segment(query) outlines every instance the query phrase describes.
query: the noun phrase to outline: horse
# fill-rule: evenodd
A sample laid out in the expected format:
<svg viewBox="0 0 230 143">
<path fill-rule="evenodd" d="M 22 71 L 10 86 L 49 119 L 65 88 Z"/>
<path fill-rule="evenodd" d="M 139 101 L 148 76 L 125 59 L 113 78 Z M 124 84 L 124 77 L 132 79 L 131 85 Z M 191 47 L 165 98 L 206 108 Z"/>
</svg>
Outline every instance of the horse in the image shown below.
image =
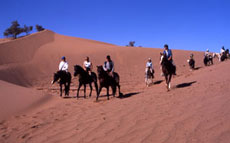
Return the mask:
<svg viewBox="0 0 230 143">
<path fill-rule="evenodd" d="M 171 87 L 170 83 L 171 81 L 172 75 L 176 73 L 176 67 L 172 64 L 173 63 L 169 61 L 166 55 L 167 54 L 163 54 L 162 56 L 161 54 L 161 60 L 160 62 L 162 67 L 162 71 L 165 77 L 166 83 L 166 87 L 168 91 L 169 91 Z"/>
<path fill-rule="evenodd" d="M 78 76 L 79 74 L 79 85 L 77 91 L 77 98 L 79 98 L 79 91 L 82 85 L 84 85 L 84 98 L 86 98 L 86 85 L 89 84 L 90 90 L 89 98 L 90 96 L 91 98 L 92 90 L 92 83 L 94 83 L 95 89 L 98 96 L 98 91 L 97 76 L 94 72 L 91 72 L 91 75 L 80 66 L 79 65 L 75 65 L 74 68 L 74 77 Z"/>
<path fill-rule="evenodd" d="M 99 91 L 96 99 L 98 101 L 99 96 L 102 89 L 104 86 L 107 90 L 107 98 L 109 101 L 109 87 L 113 88 L 112 89 L 113 95 L 115 98 L 116 91 L 116 87 L 118 87 L 119 91 L 119 97 L 123 96 L 122 95 L 122 93 L 120 91 L 120 83 L 119 85 L 120 79 L 119 74 L 115 72 L 113 72 L 113 76 L 110 76 L 103 68 L 103 66 L 97 66 L 98 77 L 100 85 L 99 87 Z"/>
<path fill-rule="evenodd" d="M 213 53 L 213 58 L 216 58 L 217 57 L 219 61 L 221 61 L 221 57 L 220 53 Z"/>
<path fill-rule="evenodd" d="M 54 73 L 53 80 L 51 83 L 53 84 L 59 80 L 59 82 L 58 82 L 60 86 L 60 95 L 62 98 L 62 85 L 64 85 L 65 89 L 65 96 L 69 96 L 69 93 L 71 81 L 72 77 L 70 72 L 62 71 L 56 71 L 58 72 Z"/>
<path fill-rule="evenodd" d="M 210 55 L 206 55 L 205 54 L 204 59 L 203 61 L 205 66 L 208 66 L 213 65 L 213 57 Z"/>
<path fill-rule="evenodd" d="M 220 61 L 223 61 L 228 59 L 229 57 L 230 59 L 229 54 L 229 49 L 225 50 L 225 51 L 222 55 L 221 53 Z"/>
<path fill-rule="evenodd" d="M 195 68 L 195 60 L 193 59 L 189 59 L 187 62 L 189 63 L 190 69 L 194 70 Z"/>
<path fill-rule="evenodd" d="M 147 72 L 145 74 L 145 82 L 147 87 L 149 87 L 150 84 L 152 84 L 154 76 L 153 73 L 154 75 L 154 71 L 151 71 L 150 67 L 148 67 Z"/>
</svg>

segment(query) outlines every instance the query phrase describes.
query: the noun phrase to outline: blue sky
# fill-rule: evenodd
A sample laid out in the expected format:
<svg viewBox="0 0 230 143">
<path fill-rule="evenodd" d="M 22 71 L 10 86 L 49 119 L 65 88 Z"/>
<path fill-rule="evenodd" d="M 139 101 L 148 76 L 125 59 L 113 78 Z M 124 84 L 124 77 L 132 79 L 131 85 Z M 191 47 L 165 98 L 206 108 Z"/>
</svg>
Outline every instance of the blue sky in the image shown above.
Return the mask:
<svg viewBox="0 0 230 143">
<path fill-rule="evenodd" d="M 0 36 L 2 39 L 4 30 L 10 26 L 11 21 L 18 20 L 21 25 L 33 25 L 40 24 L 45 28 L 61 34 L 78 37 L 102 41 L 119 45 L 127 45 L 129 41 L 133 40 L 136 41 L 136 46 L 151 47 L 156 47 L 161 48 L 166 43 L 173 49 L 181 49 L 202 51 L 208 48 L 212 51 L 218 51 L 223 45 L 227 48 L 230 48 L 230 16 L 230 1 L 228 0 L 41 0 L 37 1 L 33 0 L 6 0 L 1 2 L 0 9 L 0 15 L 1 19 L 0 24 Z"/>
</svg>

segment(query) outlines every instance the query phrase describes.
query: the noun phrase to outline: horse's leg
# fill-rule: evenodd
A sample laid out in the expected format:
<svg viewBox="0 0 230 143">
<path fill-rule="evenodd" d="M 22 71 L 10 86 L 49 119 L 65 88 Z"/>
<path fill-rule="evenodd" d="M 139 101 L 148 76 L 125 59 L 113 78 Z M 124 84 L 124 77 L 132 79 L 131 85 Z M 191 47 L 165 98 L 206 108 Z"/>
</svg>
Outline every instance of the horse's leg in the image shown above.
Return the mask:
<svg viewBox="0 0 230 143">
<path fill-rule="evenodd" d="M 107 100 L 109 100 L 109 87 L 107 87 Z"/>
<path fill-rule="evenodd" d="M 77 98 L 79 98 L 79 91 L 82 85 L 83 84 L 79 82 L 79 84 L 77 92 Z"/>
<path fill-rule="evenodd" d="M 96 99 L 97 102 L 99 97 L 99 96 L 102 89 L 102 86 L 100 86 L 98 92 Z"/>
<path fill-rule="evenodd" d="M 65 83 L 65 96 L 69 95 L 69 92 L 68 94 L 69 90 L 68 83 Z"/>
<path fill-rule="evenodd" d="M 62 84 L 60 84 L 60 95 L 62 98 Z"/>
<path fill-rule="evenodd" d="M 172 74 L 169 75 L 168 84 L 168 89 L 172 88 L 171 87 L 171 82 Z"/>
<path fill-rule="evenodd" d="M 123 96 L 122 95 L 120 89 L 120 85 L 119 82 L 117 86 L 118 86 L 119 93 L 119 97 Z"/>
<path fill-rule="evenodd" d="M 98 85 L 96 81 L 95 80 L 94 84 L 97 95 L 98 95 Z"/>
<path fill-rule="evenodd" d="M 89 84 L 90 88 L 90 92 L 89 97 L 91 97 L 92 91 L 92 84 L 91 83 Z"/>
<path fill-rule="evenodd" d="M 69 97 L 70 86 L 70 82 L 68 82 L 67 87 L 67 94 Z"/>
<path fill-rule="evenodd" d="M 86 84 L 84 84 L 84 98 L 86 98 Z"/>
<path fill-rule="evenodd" d="M 116 85 L 112 87 L 113 95 L 114 98 L 116 94 L 116 86 L 118 85 Z"/>
<path fill-rule="evenodd" d="M 168 91 L 168 75 L 165 75 L 166 85 Z"/>
</svg>

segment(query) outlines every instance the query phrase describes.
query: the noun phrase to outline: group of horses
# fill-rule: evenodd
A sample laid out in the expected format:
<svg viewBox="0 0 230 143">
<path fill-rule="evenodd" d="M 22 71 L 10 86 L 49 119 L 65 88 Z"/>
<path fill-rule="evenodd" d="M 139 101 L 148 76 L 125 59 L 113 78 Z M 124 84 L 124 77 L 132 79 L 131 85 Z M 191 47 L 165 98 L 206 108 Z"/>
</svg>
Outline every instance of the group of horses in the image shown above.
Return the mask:
<svg viewBox="0 0 230 143">
<path fill-rule="evenodd" d="M 79 98 L 79 91 L 83 84 L 84 88 L 84 98 L 86 98 L 86 85 L 89 85 L 90 89 L 89 97 L 91 97 L 93 88 L 92 85 L 92 83 L 94 83 L 96 94 L 96 100 L 98 101 L 99 96 L 103 87 L 107 89 L 107 98 L 109 101 L 109 87 L 113 88 L 112 89 L 113 96 L 115 97 L 116 91 L 118 87 L 119 95 L 119 97 L 123 96 L 120 90 L 120 78 L 118 73 L 114 72 L 112 77 L 103 69 L 103 66 L 97 66 L 97 69 L 98 77 L 96 73 L 92 72 L 90 74 L 86 71 L 80 66 L 79 65 L 75 65 L 74 68 L 74 77 L 78 76 L 78 80 L 79 82 L 78 86 L 77 93 L 76 97 Z M 62 88 L 64 84 L 65 90 L 65 96 L 69 96 L 70 86 L 72 78 L 71 74 L 70 72 L 62 71 L 56 71 L 58 72 L 54 73 L 52 84 L 53 84 L 56 82 L 58 82 L 60 87 L 60 95 L 62 98 Z M 97 82 L 99 79 L 99 88 Z"/>
<path fill-rule="evenodd" d="M 77 90 L 77 94 L 76 97 L 79 98 L 79 91 L 83 84 L 84 88 L 84 98 L 86 98 L 86 85 L 89 85 L 90 89 L 89 97 L 91 97 L 93 88 L 91 83 L 94 83 L 96 94 L 96 100 L 98 101 L 102 88 L 106 88 L 107 90 L 107 98 L 109 101 L 109 87 L 111 87 L 113 96 L 115 97 L 117 89 L 118 88 L 119 93 L 119 97 L 122 97 L 123 95 L 120 90 L 120 78 L 118 73 L 114 72 L 112 76 L 107 73 L 103 68 L 103 66 L 97 66 L 97 74 L 93 72 L 90 73 L 90 74 L 86 71 L 80 66 L 75 64 L 74 69 L 74 77 L 78 76 L 79 82 Z M 69 96 L 70 85 L 71 83 L 72 77 L 70 72 L 63 71 L 59 71 L 55 73 L 54 74 L 52 84 L 53 84 L 58 81 L 58 82 L 60 86 L 60 96 L 62 96 L 62 88 L 64 84 L 65 90 L 65 96 Z M 163 75 L 165 77 L 166 85 L 167 90 L 169 91 L 171 87 L 170 83 L 173 74 L 176 73 L 176 66 L 171 63 L 168 59 L 166 55 L 161 55 L 161 60 L 160 62 Z M 151 82 L 152 84 L 152 80 L 154 77 L 154 69 L 152 73 L 149 68 L 146 73 L 146 80 L 145 80 L 147 87 Z M 212 56 L 211 55 L 205 56 L 203 61 L 205 66 L 212 65 L 213 63 L 213 59 L 217 56 L 216 54 Z M 220 61 L 223 61 L 229 58 L 230 58 L 229 52 L 226 49 L 226 52 L 220 56 Z M 195 60 L 191 58 L 188 62 L 191 69 L 195 69 Z M 99 88 L 98 85 L 98 79 L 99 81 Z"/>
</svg>

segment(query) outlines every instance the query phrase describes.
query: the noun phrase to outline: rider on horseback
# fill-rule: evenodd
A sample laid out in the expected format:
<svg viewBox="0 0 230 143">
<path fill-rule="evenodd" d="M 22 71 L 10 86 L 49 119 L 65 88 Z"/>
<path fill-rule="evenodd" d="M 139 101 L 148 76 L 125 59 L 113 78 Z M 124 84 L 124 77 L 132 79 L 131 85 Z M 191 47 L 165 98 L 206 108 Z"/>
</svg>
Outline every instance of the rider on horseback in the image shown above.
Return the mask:
<svg viewBox="0 0 230 143">
<path fill-rule="evenodd" d="M 150 71 L 153 78 L 154 71 L 153 66 L 151 59 L 152 58 L 148 58 L 148 60 L 146 64 L 146 69 L 145 72 L 147 77 L 148 68 Z"/>
<path fill-rule="evenodd" d="M 109 75 L 113 77 L 114 68 L 114 64 L 110 57 L 110 56 L 109 54 L 106 58 L 106 61 L 104 63 L 103 68 L 108 74 Z"/>
<path fill-rule="evenodd" d="M 64 55 L 61 59 L 61 61 L 59 65 L 59 71 L 63 71 L 68 72 L 68 64 Z"/>
<path fill-rule="evenodd" d="M 84 67 L 85 71 L 87 71 L 90 76 L 91 74 L 91 73 L 93 66 L 91 62 L 89 61 L 89 57 L 86 57 L 86 58 L 83 64 L 83 69 Z"/>
<path fill-rule="evenodd" d="M 207 57 L 211 56 L 210 55 L 209 50 L 208 48 L 205 52 L 204 56 Z"/>
<path fill-rule="evenodd" d="M 169 60 L 174 67 L 175 67 L 175 65 L 172 58 L 172 53 L 171 49 L 169 49 L 167 44 L 165 44 L 164 47 L 165 51 L 164 49 L 163 55 L 166 55 L 168 60 L 168 62 Z M 176 75 L 176 73 L 172 73 L 175 75 Z"/>
<path fill-rule="evenodd" d="M 225 54 L 225 50 L 224 46 L 223 46 L 220 51 L 220 54 L 221 56 Z"/>
</svg>

